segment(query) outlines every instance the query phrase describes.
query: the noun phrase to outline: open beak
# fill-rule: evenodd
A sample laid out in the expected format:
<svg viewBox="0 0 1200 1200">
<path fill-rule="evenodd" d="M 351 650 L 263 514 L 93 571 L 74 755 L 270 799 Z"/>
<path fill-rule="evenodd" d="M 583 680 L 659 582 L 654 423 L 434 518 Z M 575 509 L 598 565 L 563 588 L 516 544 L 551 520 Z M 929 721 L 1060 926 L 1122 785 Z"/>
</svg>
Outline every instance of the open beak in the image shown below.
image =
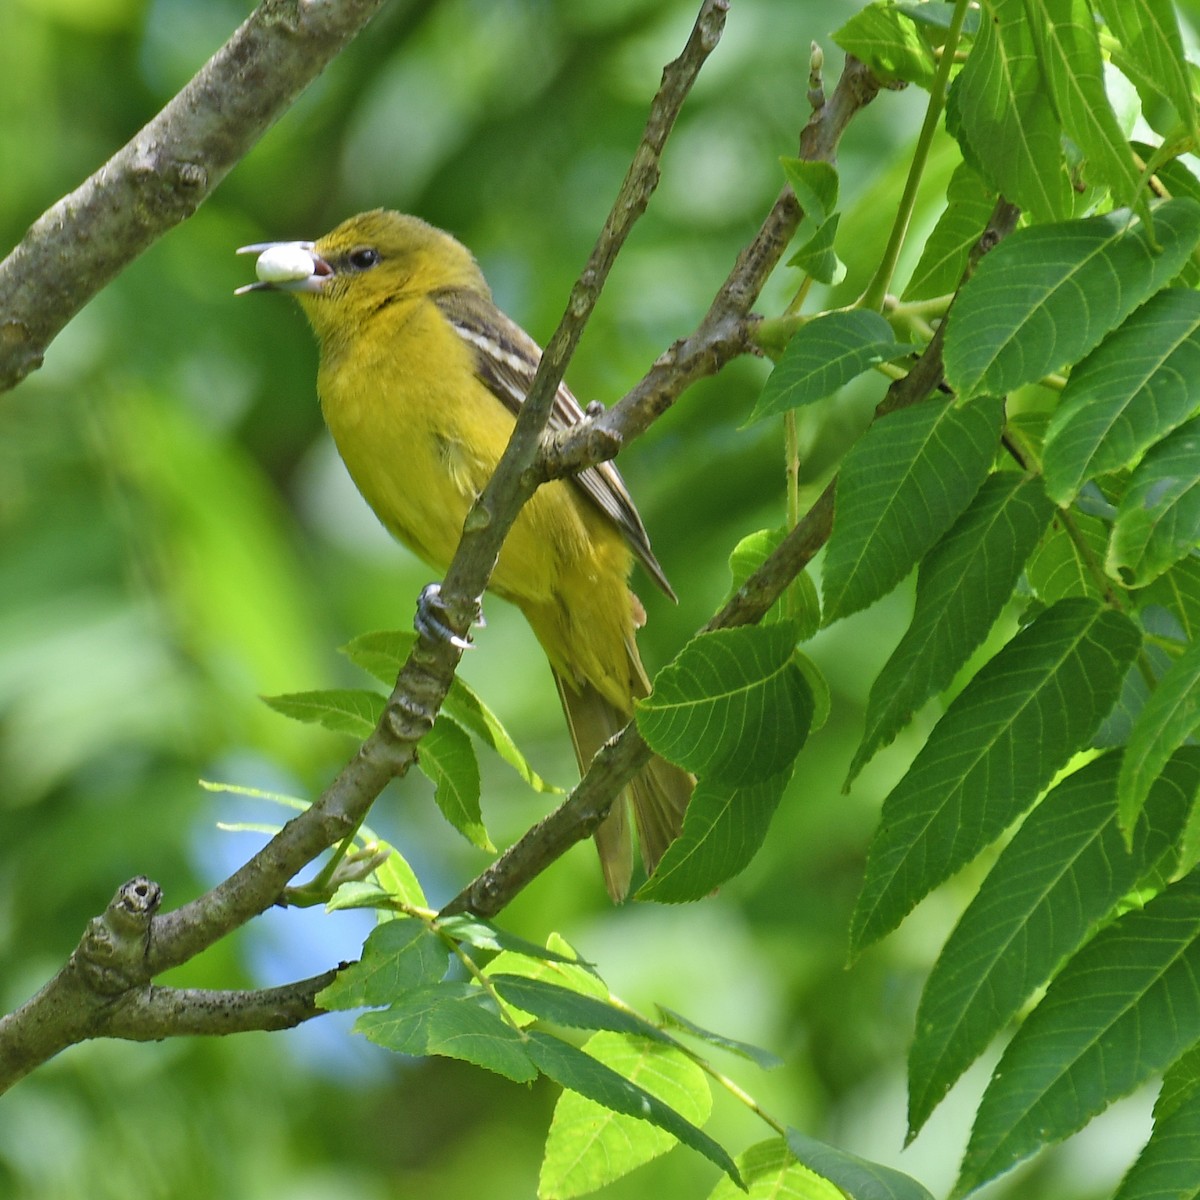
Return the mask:
<svg viewBox="0 0 1200 1200">
<path fill-rule="evenodd" d="M 264 290 L 295 292 L 320 293 L 334 274 L 332 267 L 314 251 L 314 243 L 310 241 L 256 243 L 238 248 L 237 254 L 257 254 L 256 271 L 258 281 L 235 289 L 235 295 Z"/>
</svg>

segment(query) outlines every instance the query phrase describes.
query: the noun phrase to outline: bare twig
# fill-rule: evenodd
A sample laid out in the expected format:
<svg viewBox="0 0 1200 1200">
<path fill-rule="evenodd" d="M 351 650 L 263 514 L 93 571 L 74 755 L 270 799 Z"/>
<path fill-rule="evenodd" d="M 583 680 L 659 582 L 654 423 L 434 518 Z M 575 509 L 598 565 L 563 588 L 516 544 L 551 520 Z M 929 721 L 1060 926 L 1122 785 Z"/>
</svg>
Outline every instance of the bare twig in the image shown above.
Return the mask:
<svg viewBox="0 0 1200 1200">
<path fill-rule="evenodd" d="M 0 265 L 0 391 L 9 389 L 40 366 L 49 343 L 99 290 L 164 233 L 188 217 L 311 81 L 372 17 L 383 0 L 263 0 L 241 27 L 167 106 L 91 177 L 42 215 Z"/>
<path fill-rule="evenodd" d="M 618 452 L 621 446 L 643 433 L 691 384 L 720 370 L 732 358 L 753 350 L 751 309 L 799 225 L 803 212 L 790 187 L 784 187 L 751 244 L 742 252 L 695 331 L 673 344 L 620 402 L 603 415 L 545 439 L 539 478 L 552 478 L 570 474 Z M 877 95 L 880 85 L 866 66 L 849 55 L 833 95 L 815 111 L 801 135 L 799 156 L 810 161 L 834 162 L 840 138 L 853 117 Z"/>
<path fill-rule="evenodd" d="M 540 442 L 558 387 L 618 253 L 658 184 L 662 149 L 701 68 L 717 44 L 724 29 L 728 0 L 704 0 L 686 45 L 678 58 L 666 67 L 641 140 L 586 267 L 573 288 L 565 314 L 547 344 L 504 456 L 466 523 L 463 539 L 443 583 L 443 598 L 450 606 L 459 633 L 465 633 L 508 531 L 518 511 L 545 477 L 535 466 Z"/>
</svg>

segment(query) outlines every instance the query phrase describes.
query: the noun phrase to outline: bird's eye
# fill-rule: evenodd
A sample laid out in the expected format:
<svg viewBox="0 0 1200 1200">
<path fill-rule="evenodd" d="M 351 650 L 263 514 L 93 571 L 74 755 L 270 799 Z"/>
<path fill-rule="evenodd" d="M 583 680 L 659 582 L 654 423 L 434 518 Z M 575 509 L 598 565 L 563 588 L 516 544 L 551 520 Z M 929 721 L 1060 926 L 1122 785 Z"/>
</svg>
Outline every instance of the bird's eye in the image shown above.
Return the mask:
<svg viewBox="0 0 1200 1200">
<path fill-rule="evenodd" d="M 381 255 L 377 249 L 368 246 L 356 249 L 349 254 L 348 259 L 350 265 L 357 270 L 367 270 L 379 263 Z"/>
</svg>

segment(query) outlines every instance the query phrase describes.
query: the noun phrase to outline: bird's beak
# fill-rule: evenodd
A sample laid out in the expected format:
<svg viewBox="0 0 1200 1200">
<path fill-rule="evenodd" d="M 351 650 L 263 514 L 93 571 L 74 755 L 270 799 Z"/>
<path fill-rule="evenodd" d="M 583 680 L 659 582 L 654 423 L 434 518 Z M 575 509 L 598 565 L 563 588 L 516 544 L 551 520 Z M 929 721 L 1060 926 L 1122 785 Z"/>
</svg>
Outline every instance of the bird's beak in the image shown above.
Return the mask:
<svg viewBox="0 0 1200 1200">
<path fill-rule="evenodd" d="M 237 254 L 257 254 L 256 271 L 258 281 L 235 289 L 235 295 L 264 290 L 274 290 L 292 292 L 320 293 L 335 274 L 331 265 L 314 252 L 314 243 L 310 241 L 256 243 L 238 248 Z"/>
</svg>

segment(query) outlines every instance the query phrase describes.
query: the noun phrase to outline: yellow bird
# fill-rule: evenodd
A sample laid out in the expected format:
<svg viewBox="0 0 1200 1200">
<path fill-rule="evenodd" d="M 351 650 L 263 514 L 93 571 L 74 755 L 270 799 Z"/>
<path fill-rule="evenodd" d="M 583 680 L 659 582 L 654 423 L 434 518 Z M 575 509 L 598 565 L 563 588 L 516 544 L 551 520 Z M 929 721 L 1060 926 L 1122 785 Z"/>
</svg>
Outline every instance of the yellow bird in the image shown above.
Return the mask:
<svg viewBox="0 0 1200 1200">
<path fill-rule="evenodd" d="M 357 487 L 386 528 L 434 569 L 444 572 L 457 546 L 467 513 L 497 466 L 542 354 L 532 339 L 498 309 L 471 253 L 452 236 L 412 216 L 380 209 L 350 218 L 317 242 L 264 243 L 241 250 L 258 254 L 258 282 L 238 291 L 279 290 L 295 293 L 319 342 L 318 392 L 325 421 Z M 666 594 L 674 597 L 620 474 L 609 462 L 543 485 L 521 511 L 501 550 L 489 589 L 520 607 L 549 658 L 582 772 L 600 746 L 632 718 L 634 700 L 650 690 L 634 639 L 645 613 L 626 583 L 635 555 Z M 695 782 L 687 772 L 656 757 L 630 786 L 642 857 L 651 872 L 678 831 Z M 633 859 L 627 800 L 619 798 L 595 836 L 609 894 L 618 901 L 628 893 Z M 566 428 L 584 415 L 565 384 L 556 393 L 551 427 Z"/>
</svg>

